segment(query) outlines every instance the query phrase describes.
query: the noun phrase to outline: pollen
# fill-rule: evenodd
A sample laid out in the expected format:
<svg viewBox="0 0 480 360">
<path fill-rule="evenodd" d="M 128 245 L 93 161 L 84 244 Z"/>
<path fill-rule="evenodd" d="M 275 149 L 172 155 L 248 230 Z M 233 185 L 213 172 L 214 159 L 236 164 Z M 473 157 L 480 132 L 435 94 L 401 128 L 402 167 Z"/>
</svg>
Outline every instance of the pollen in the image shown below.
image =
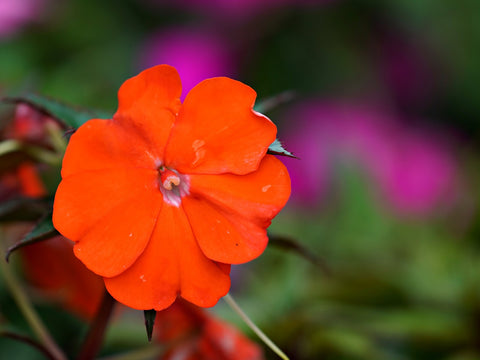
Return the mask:
<svg viewBox="0 0 480 360">
<path fill-rule="evenodd" d="M 165 202 L 169 203 L 171 205 L 178 207 L 180 206 L 182 197 L 189 194 L 189 180 L 188 176 L 178 173 L 175 169 L 170 169 L 163 165 L 158 167 L 159 178 L 159 182 L 158 187 L 163 196 Z"/>
<path fill-rule="evenodd" d="M 174 186 L 179 186 L 181 181 L 179 176 L 173 171 L 166 168 L 163 172 L 162 170 L 160 174 L 162 185 L 166 190 L 172 190 Z"/>
</svg>

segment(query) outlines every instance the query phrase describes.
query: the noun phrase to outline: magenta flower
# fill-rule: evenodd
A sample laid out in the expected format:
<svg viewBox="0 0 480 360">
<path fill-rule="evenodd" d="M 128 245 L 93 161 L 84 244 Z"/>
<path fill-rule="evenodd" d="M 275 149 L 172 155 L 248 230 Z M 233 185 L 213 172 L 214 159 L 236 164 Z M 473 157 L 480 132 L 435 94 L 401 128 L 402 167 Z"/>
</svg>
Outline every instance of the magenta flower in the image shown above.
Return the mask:
<svg viewBox="0 0 480 360">
<path fill-rule="evenodd" d="M 289 149 L 295 153 L 301 160 L 286 160 L 292 176 L 292 201 L 302 204 L 313 205 L 319 204 L 334 185 L 334 170 L 336 165 L 347 162 L 356 164 L 371 180 L 373 189 L 380 189 L 379 196 L 401 213 L 410 214 L 426 215 L 433 212 L 438 205 L 447 205 L 452 201 L 458 176 L 454 156 L 446 142 L 439 139 L 433 131 L 428 132 L 406 127 L 398 119 L 387 112 L 359 105 L 340 103 L 317 103 L 302 104 L 293 111 L 297 122 L 281 136 Z"/>
<path fill-rule="evenodd" d="M 436 206 L 444 204 L 453 200 L 457 169 L 453 155 L 444 144 L 431 138 L 429 133 L 420 133 L 410 132 L 398 135 L 398 142 L 392 152 L 391 165 L 379 170 L 379 180 L 381 180 L 389 198 L 396 208 L 404 213 L 414 213 L 418 214 L 427 213 L 435 210 Z"/>
<path fill-rule="evenodd" d="M 45 0 L 0 0 L 0 39 L 9 37 L 19 30 L 28 23 L 37 20 L 40 12 L 45 6 Z"/>
<path fill-rule="evenodd" d="M 216 34 L 203 29 L 193 28 L 172 28 L 172 29 L 154 34 L 144 43 L 142 53 L 139 61 L 142 68 L 147 68 L 159 64 L 165 63 L 174 66 L 177 70 L 182 80 L 182 93 L 186 94 L 197 84 L 204 79 L 219 76 L 225 76 L 234 77 L 235 67 L 233 59 L 230 53 L 228 45 L 219 34 Z"/>
</svg>

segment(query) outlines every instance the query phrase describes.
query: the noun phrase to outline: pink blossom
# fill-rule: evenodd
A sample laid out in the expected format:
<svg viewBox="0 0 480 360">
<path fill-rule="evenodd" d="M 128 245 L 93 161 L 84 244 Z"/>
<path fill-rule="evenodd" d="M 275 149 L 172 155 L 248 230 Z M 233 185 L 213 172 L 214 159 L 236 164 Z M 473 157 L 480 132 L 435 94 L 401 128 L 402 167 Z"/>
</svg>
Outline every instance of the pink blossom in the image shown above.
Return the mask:
<svg viewBox="0 0 480 360">
<path fill-rule="evenodd" d="M 18 31 L 26 24 L 33 21 L 38 20 L 41 11 L 45 4 L 45 0 L 0 0 L 0 38 L 6 38 Z"/>
<path fill-rule="evenodd" d="M 457 177 L 455 158 L 447 141 L 440 139 L 435 132 L 423 130 L 402 124 L 397 117 L 387 112 L 366 106 L 344 103 L 328 103 L 304 104 L 293 110 L 287 118 L 299 119 L 281 135 L 288 149 L 296 154 L 301 160 L 287 160 L 292 180 L 292 202 L 314 205 L 322 201 L 335 185 L 335 167 L 340 163 L 354 163 L 363 170 L 371 182 L 371 188 L 382 198 L 399 212 L 407 214 L 428 214 L 433 212 L 437 206 L 450 204 L 453 199 Z"/>
<path fill-rule="evenodd" d="M 187 94 L 192 87 L 207 78 L 218 76 L 234 77 L 234 63 L 228 45 L 220 35 L 204 29 L 182 28 L 174 28 L 154 34 L 144 43 L 141 51 L 142 55 L 139 61 L 142 68 L 146 68 L 162 63 L 174 66 L 178 71 L 182 80 L 183 89 L 181 94 Z"/>
</svg>

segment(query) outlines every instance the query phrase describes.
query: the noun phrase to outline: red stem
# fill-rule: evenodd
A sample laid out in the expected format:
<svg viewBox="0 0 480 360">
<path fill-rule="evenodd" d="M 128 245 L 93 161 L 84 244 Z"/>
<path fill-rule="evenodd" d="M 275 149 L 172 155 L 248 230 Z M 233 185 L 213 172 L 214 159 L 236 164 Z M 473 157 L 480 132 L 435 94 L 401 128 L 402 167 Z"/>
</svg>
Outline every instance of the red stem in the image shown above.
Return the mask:
<svg viewBox="0 0 480 360">
<path fill-rule="evenodd" d="M 104 297 L 94 320 L 90 326 L 90 328 L 80 352 L 76 360 L 91 360 L 95 357 L 101 348 L 106 328 L 116 301 L 111 296 L 106 290 Z"/>
</svg>

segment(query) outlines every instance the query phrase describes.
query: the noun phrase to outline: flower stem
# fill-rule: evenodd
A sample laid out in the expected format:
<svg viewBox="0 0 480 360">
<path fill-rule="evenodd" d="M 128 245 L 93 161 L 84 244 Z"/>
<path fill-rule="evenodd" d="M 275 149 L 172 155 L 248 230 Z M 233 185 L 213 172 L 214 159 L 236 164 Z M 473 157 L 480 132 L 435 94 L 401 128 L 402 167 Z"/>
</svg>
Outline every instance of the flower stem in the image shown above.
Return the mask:
<svg viewBox="0 0 480 360">
<path fill-rule="evenodd" d="M 7 263 L 3 259 L 0 262 L 0 268 L 4 278 L 6 286 L 14 299 L 16 303 L 29 325 L 44 347 L 49 353 L 54 360 L 67 360 L 66 356 L 54 341 L 47 329 L 34 309 L 31 303 Z"/>
<path fill-rule="evenodd" d="M 257 327 L 253 322 L 243 311 L 230 295 L 231 294 L 227 294 L 224 299 L 227 303 L 242 319 L 257 336 L 273 351 L 283 360 L 289 360 L 288 356 L 271 340 L 267 336 L 264 332 Z"/>
<path fill-rule="evenodd" d="M 46 123 L 45 128 L 49 136 L 50 142 L 51 144 L 55 150 L 55 152 L 59 154 L 63 154 L 66 150 L 67 142 L 62 133 L 56 124 Z"/>
<path fill-rule="evenodd" d="M 98 310 L 95 318 L 90 326 L 90 328 L 77 360 L 90 360 L 94 358 L 99 351 L 101 347 L 108 322 L 113 309 L 116 302 L 106 290 L 103 299 Z"/>
</svg>

